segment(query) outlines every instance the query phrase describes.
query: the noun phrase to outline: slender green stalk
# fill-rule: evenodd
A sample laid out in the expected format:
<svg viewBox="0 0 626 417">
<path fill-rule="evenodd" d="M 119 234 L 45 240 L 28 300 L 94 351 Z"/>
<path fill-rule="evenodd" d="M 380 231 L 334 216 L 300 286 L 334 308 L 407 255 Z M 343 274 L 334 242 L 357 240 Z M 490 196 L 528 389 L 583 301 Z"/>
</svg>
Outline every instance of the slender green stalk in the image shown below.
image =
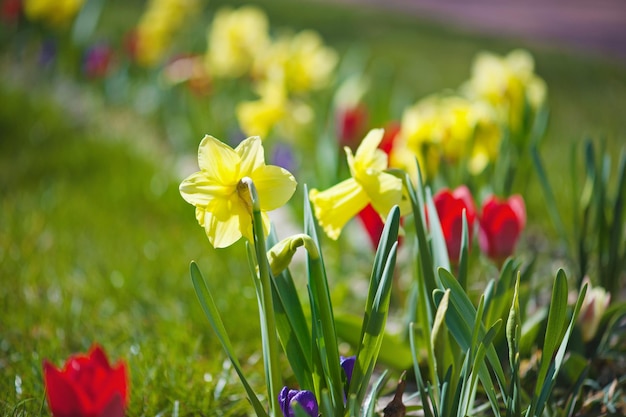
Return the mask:
<svg viewBox="0 0 626 417">
<path fill-rule="evenodd" d="M 250 195 L 253 221 L 254 243 L 258 266 L 258 279 L 260 279 L 261 287 L 262 321 L 263 346 L 271 414 L 278 417 L 278 412 L 280 408 L 278 402 L 278 396 L 281 384 L 281 374 L 278 361 L 279 347 L 273 304 L 270 270 L 266 252 L 266 248 L 260 204 L 257 192 L 253 182 L 250 178 L 244 177 L 240 182 L 246 185 Z"/>
</svg>

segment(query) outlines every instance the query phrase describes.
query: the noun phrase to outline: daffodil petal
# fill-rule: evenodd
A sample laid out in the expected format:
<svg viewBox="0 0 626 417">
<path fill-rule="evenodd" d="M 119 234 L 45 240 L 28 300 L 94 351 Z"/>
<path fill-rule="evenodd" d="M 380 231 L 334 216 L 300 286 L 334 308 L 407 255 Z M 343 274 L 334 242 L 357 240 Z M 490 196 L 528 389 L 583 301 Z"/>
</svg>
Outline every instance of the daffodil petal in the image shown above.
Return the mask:
<svg viewBox="0 0 626 417">
<path fill-rule="evenodd" d="M 297 184 L 296 180 L 290 172 L 283 168 L 276 166 L 264 166 L 252 173 L 252 178 L 258 193 L 262 211 L 268 211 L 273 210 L 285 204 L 292 196 L 295 191 Z"/>
<path fill-rule="evenodd" d="M 373 208 L 384 218 L 386 218 L 389 212 L 394 205 L 400 205 L 402 201 L 402 180 L 390 174 L 383 172 L 364 183 L 361 183 L 365 192 L 371 201 Z"/>
<path fill-rule="evenodd" d="M 374 154 L 383 138 L 384 134 L 384 129 L 371 129 L 362 141 L 355 153 L 355 160 L 370 160 L 372 155 Z"/>
<path fill-rule="evenodd" d="M 202 207 L 196 207 L 196 218 L 198 222 L 201 226 L 204 226 L 205 222 L 205 215 L 206 209 Z"/>
<path fill-rule="evenodd" d="M 314 206 L 315 214 L 321 226 L 329 237 L 336 240 L 339 236 L 344 225 L 359 212 L 369 203 L 368 197 L 359 183 L 350 178 L 324 191 L 320 192 L 316 189 L 312 189 L 309 194 L 310 200 Z"/>
<path fill-rule="evenodd" d="M 210 210 L 206 210 L 204 214 L 204 225 L 205 231 L 210 242 L 216 248 L 221 248 L 229 246 L 235 243 L 243 236 L 242 231 L 251 228 L 251 218 L 246 209 L 236 202 L 238 198 L 235 194 L 230 200 L 216 200 L 212 205 Z"/>
<path fill-rule="evenodd" d="M 371 173 L 377 171 L 381 171 L 387 168 L 388 162 L 387 155 L 381 150 L 378 147 L 384 136 L 384 129 L 372 129 L 362 141 L 353 156 L 349 148 L 346 148 L 347 159 L 351 174 L 358 181 L 360 176 L 366 172 Z"/>
<path fill-rule="evenodd" d="M 256 170 L 256 169 L 265 165 L 264 155 L 261 138 L 258 136 L 253 136 L 244 140 L 235 148 L 235 152 L 241 157 L 240 168 L 240 174 L 248 175 Z"/>
<path fill-rule="evenodd" d="M 207 134 L 199 144 L 198 159 L 199 169 L 206 175 L 209 181 L 216 182 L 223 185 L 236 185 L 238 180 L 237 176 L 239 169 L 241 158 L 233 149 L 219 140 Z"/>
<path fill-rule="evenodd" d="M 205 171 L 200 171 L 191 175 L 181 182 L 179 189 L 181 196 L 190 204 L 198 206 L 208 206 L 212 200 L 216 198 L 231 195 L 234 189 L 234 186 L 225 186 L 220 183 L 217 183 L 206 176 Z"/>
</svg>

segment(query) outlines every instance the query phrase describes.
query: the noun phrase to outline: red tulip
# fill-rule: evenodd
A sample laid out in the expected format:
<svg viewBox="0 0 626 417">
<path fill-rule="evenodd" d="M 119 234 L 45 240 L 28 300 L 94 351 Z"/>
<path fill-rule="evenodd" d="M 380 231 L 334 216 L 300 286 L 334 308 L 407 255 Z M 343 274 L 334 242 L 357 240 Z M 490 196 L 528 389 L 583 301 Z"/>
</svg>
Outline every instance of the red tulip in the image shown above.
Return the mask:
<svg viewBox="0 0 626 417">
<path fill-rule="evenodd" d="M 443 189 L 434 196 L 434 202 L 443 232 L 450 260 L 454 263 L 459 261 L 462 238 L 463 214 L 464 209 L 468 225 L 468 240 L 471 244 L 473 233 L 473 227 L 476 216 L 476 211 L 472 196 L 468 188 L 464 185 L 457 188 L 452 192 L 448 189 Z"/>
<path fill-rule="evenodd" d="M 526 222 L 526 215 L 524 202 L 522 197 L 518 195 L 514 195 L 507 200 L 502 200 L 493 196 L 489 198 L 484 202 L 481 215 L 479 221 L 480 226 L 479 233 L 479 244 L 483 252 L 491 259 L 500 264 L 509 256 L 513 253 L 518 240 Z"/>
<path fill-rule="evenodd" d="M 359 212 L 358 216 L 362 223 L 370 239 L 373 249 L 377 248 L 384 226 L 384 224 L 380 216 L 372 206 L 370 203 L 364 209 Z"/>
<path fill-rule="evenodd" d="M 379 146 L 380 149 L 384 151 L 388 155 L 390 155 L 401 128 L 401 126 L 398 122 L 394 121 L 388 123 L 385 127 L 385 132 L 382 140 Z"/>
<path fill-rule="evenodd" d="M 0 6 L 0 20 L 1 20 L 8 24 L 17 24 L 19 20 L 21 9 L 22 11 L 22 0 L 3 0 Z"/>
<path fill-rule="evenodd" d="M 340 146 L 348 146 L 353 148 L 364 135 L 366 128 L 368 116 L 366 107 L 362 105 L 358 105 L 353 107 L 342 108 L 337 111 L 337 133 Z"/>
<path fill-rule="evenodd" d="M 121 361 L 111 368 L 105 353 L 100 346 L 94 345 L 87 355 L 79 354 L 71 356 L 66 362 L 62 370 L 57 369 L 48 361 L 44 359 L 43 367 L 46 392 L 49 407 L 54 417 L 123 417 L 128 403 L 128 374 L 126 364 Z"/>
</svg>

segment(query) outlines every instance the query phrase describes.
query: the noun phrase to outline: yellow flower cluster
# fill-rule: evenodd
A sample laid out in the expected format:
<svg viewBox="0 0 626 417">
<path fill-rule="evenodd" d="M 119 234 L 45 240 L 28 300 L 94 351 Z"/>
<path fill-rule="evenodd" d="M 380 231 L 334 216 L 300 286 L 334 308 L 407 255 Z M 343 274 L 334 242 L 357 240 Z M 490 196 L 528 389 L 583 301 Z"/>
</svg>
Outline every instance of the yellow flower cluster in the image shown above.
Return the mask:
<svg viewBox="0 0 626 417">
<path fill-rule="evenodd" d="M 199 5 L 197 0 L 150 0 L 149 4 L 138 22 L 136 29 L 136 60 L 141 65 L 148 66 L 152 66 L 158 63 L 161 59 L 169 46 L 174 35 L 182 26 L 186 19 L 190 17 Z"/>
<path fill-rule="evenodd" d="M 234 9 L 227 7 L 220 9 L 216 14 L 212 24 L 207 32 L 208 48 L 205 61 L 207 68 L 212 76 L 219 78 L 237 78 L 248 74 L 252 69 L 253 64 L 258 57 L 270 44 L 268 19 L 262 10 L 254 6 L 243 6 L 238 9 Z"/>
<path fill-rule="evenodd" d="M 431 178 L 438 173 L 442 162 L 453 165 L 465 160 L 469 174 L 478 175 L 498 157 L 502 139 L 505 130 L 520 138 L 528 133 L 528 123 L 545 101 L 546 89 L 544 81 L 534 74 L 534 63 L 531 55 L 527 51 L 516 50 L 503 57 L 485 52 L 478 54 L 474 62 L 470 80 L 463 84 L 458 92 L 434 95 L 421 100 L 405 110 L 402 118 L 401 131 L 391 155 L 391 166 L 401 168 L 415 176 L 415 157 L 419 163 L 425 177 Z"/>
<path fill-rule="evenodd" d="M 513 132 L 517 132 L 524 127 L 523 123 L 528 112 L 536 111 L 545 101 L 546 93 L 546 83 L 534 73 L 534 61 L 531 55 L 526 51 L 517 49 L 502 57 L 486 52 L 479 53 L 474 60 L 470 79 L 463 88 L 468 96 L 479 100 L 484 100 L 500 111 L 504 121 Z"/>
<path fill-rule="evenodd" d="M 442 159 L 451 164 L 456 164 L 463 158 L 468 158 L 468 167 L 471 173 L 477 174 L 483 171 L 487 165 L 497 157 L 501 139 L 501 130 L 495 112 L 483 102 L 470 100 L 458 95 L 435 95 L 426 98 L 405 110 L 402 119 L 400 134 L 391 154 L 391 166 L 403 169 L 415 176 L 415 158 L 416 156 L 425 176 L 432 177 L 438 172 Z"/>
<path fill-rule="evenodd" d="M 68 25 L 74 18 L 83 5 L 84 0 L 24 0 L 23 5 L 25 15 L 29 20 L 36 21 L 41 21 L 53 27 L 63 27 Z"/>
<path fill-rule="evenodd" d="M 240 126 L 246 134 L 266 137 L 272 128 L 283 121 L 286 126 L 307 123 L 312 117 L 312 113 L 302 100 L 298 101 L 294 98 L 325 87 L 329 84 L 338 61 L 338 55 L 334 50 L 324 45 L 320 36 L 314 31 L 306 30 L 291 36 L 283 36 L 273 40 L 269 34 L 268 19 L 262 10 L 253 6 L 243 6 L 237 9 L 223 8 L 217 12 L 208 33 L 208 48 L 205 61 L 208 73 L 215 78 L 237 78 L 246 76 L 256 84 L 255 92 L 259 95 L 258 99 L 243 102 L 238 105 L 237 114 Z"/>
</svg>

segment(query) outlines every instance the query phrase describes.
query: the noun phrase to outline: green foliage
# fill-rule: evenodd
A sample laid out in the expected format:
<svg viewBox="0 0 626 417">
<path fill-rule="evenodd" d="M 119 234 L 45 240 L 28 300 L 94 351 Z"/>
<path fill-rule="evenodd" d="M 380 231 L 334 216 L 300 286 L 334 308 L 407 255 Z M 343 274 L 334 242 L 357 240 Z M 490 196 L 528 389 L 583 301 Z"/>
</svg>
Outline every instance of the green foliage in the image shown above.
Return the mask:
<svg viewBox="0 0 626 417">
<path fill-rule="evenodd" d="M 572 157 L 571 164 L 573 191 L 574 196 L 571 211 L 575 214 L 574 221 L 568 228 L 563 224 L 556 199 L 537 149 L 533 147 L 532 156 L 545 196 L 548 212 L 561 238 L 568 249 L 570 258 L 577 263 L 577 280 L 579 287 L 584 277 L 590 273 L 596 283 L 617 297 L 622 287 L 626 265 L 626 248 L 624 236 L 625 230 L 623 226 L 626 215 L 626 205 L 623 198 L 626 193 L 626 148 L 622 147 L 619 156 L 617 172 L 611 172 L 611 156 L 607 153 L 601 154 L 598 162 L 594 142 L 588 138 L 584 143 L 584 158 L 585 174 L 582 187 L 579 187 L 579 176 L 576 171 L 578 164 L 576 148 L 572 148 Z"/>
</svg>

